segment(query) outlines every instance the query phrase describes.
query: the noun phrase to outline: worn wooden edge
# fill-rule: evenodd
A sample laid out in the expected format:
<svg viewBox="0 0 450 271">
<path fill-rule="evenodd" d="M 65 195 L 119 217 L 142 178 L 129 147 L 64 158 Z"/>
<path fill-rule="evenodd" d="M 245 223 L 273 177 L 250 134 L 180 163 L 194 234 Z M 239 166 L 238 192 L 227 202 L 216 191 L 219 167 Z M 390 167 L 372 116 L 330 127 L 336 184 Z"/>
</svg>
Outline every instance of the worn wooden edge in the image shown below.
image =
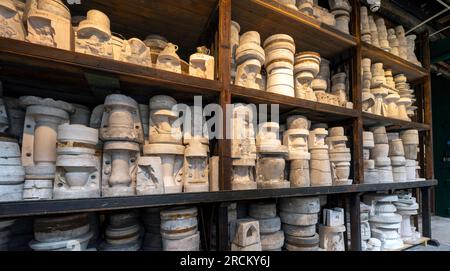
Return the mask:
<svg viewBox="0 0 450 271">
<path fill-rule="evenodd" d="M 418 241 L 413 244 L 405 243 L 402 248 L 398 249 L 387 249 L 384 251 L 406 251 L 417 246 L 418 246 L 422 245 L 426 247 L 428 242 L 429 241 L 432 239 L 425 237 L 420 237 Z"/>
<path fill-rule="evenodd" d="M 350 46 L 354 46 L 357 44 L 356 37 L 339 31 L 330 26 L 321 23 L 317 20 L 306 15 L 299 11 L 294 10 L 287 7 L 273 0 L 250 0 L 253 2 L 274 12 L 278 13 L 282 15 L 290 18 L 298 22 L 299 27 L 307 27 L 314 28 L 316 31 L 321 32 L 334 38 Z"/>
<path fill-rule="evenodd" d="M 105 73 L 117 77 L 122 81 L 136 83 L 136 81 L 142 84 L 155 83 L 159 84 L 169 89 L 174 86 L 179 90 L 192 91 L 197 89 L 201 91 L 220 92 L 220 82 L 217 80 L 211 80 L 199 78 L 187 75 L 174 73 L 154 68 L 147 67 L 86 54 L 44 46 L 27 42 L 0 37 L 0 61 L 23 63 L 25 58 L 29 62 L 36 61 L 37 67 L 43 63 L 49 68 L 53 65 L 64 66 L 71 72 L 78 73 L 83 73 L 87 71 Z"/>
<path fill-rule="evenodd" d="M 379 126 L 386 126 L 388 131 L 398 131 L 412 129 L 416 129 L 420 131 L 427 131 L 431 130 L 431 126 L 424 123 L 412 122 L 391 118 L 381 116 L 372 114 L 367 112 L 363 112 L 362 114 L 364 126 L 368 127 Z"/>
<path fill-rule="evenodd" d="M 384 66 L 392 69 L 395 74 L 404 73 L 407 77 L 410 82 L 419 82 L 429 75 L 426 69 L 416 65 L 410 62 L 390 53 L 383 50 L 373 45 L 361 41 L 362 57 L 365 58 L 369 58 L 375 62 L 383 62 Z"/>
<path fill-rule="evenodd" d="M 310 187 L 302 188 L 268 189 L 212 192 L 171 194 L 105 198 L 72 199 L 62 200 L 23 201 L 15 202 L 6 202 L 0 203 L 0 218 L 43 215 L 82 212 L 105 211 L 126 209 L 156 207 L 223 202 L 241 201 L 274 198 L 305 196 L 314 196 L 336 194 L 360 193 L 391 190 L 408 189 L 422 187 L 429 187 L 437 185 L 437 180 L 422 181 L 399 183 L 373 184 L 359 184 L 343 186 Z"/>
<path fill-rule="evenodd" d="M 271 93 L 264 91 L 256 89 L 252 89 L 234 85 L 231 85 L 231 92 L 232 98 L 238 98 L 250 103 L 261 104 L 277 104 L 281 106 L 286 106 L 294 108 L 299 108 L 328 114 L 338 116 L 346 117 L 351 118 L 358 117 L 358 110 L 341 107 L 307 100 L 283 95 L 275 93 Z"/>
</svg>

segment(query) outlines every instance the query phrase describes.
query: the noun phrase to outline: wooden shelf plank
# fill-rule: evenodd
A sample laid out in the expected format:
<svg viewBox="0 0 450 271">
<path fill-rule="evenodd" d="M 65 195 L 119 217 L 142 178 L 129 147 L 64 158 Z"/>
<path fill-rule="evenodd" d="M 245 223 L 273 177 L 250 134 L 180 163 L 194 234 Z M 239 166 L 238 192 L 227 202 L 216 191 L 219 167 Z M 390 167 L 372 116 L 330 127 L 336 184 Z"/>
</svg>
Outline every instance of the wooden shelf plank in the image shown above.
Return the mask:
<svg viewBox="0 0 450 271">
<path fill-rule="evenodd" d="M 429 131 L 431 128 L 431 126 L 423 123 L 405 121 L 399 119 L 389 118 L 365 112 L 362 112 L 363 122 L 366 127 L 377 126 L 387 126 L 387 131 L 398 131 L 410 129 L 416 129 L 420 131 Z"/>
<path fill-rule="evenodd" d="M 432 239 L 425 237 L 421 237 L 413 244 L 409 243 L 405 243 L 402 248 L 398 249 L 388 249 L 384 251 L 407 251 L 407 250 L 417 246 L 422 245 L 426 247 L 428 242 L 429 241 Z"/>
<path fill-rule="evenodd" d="M 203 193 L 191 193 L 171 194 L 127 197 L 107 198 L 94 198 L 84 199 L 62 200 L 24 201 L 14 202 L 6 202 L 0 203 L 0 218 L 26 216 L 81 212 L 104 211 L 123 209 L 180 205 L 252 200 L 271 198 L 303 196 L 311 196 L 335 194 L 361 193 L 366 192 L 405 189 L 424 187 L 428 187 L 437 185 L 437 180 L 402 183 L 374 184 L 363 184 L 344 186 L 312 187 L 302 188 L 272 189 L 249 190 L 235 191 L 227 191 Z"/>
<path fill-rule="evenodd" d="M 348 120 L 352 118 L 356 118 L 358 114 L 357 110 L 315 102 L 307 100 L 264 91 L 232 85 L 231 90 L 233 102 L 241 102 L 257 104 L 278 104 L 280 108 L 280 114 L 286 114 L 290 115 L 297 114 L 301 114 L 315 121 L 323 121 L 330 122 Z"/>
<path fill-rule="evenodd" d="M 402 73 L 406 76 L 409 82 L 419 81 L 423 79 L 429 75 L 428 71 L 424 68 L 416 65 L 408 61 L 396 56 L 368 43 L 362 42 L 362 58 L 370 58 L 372 61 L 372 63 L 378 62 L 382 62 L 385 69 L 388 68 L 392 69 L 394 75 Z"/>
<path fill-rule="evenodd" d="M 256 31 L 260 34 L 262 44 L 265 39 L 271 35 L 281 33 L 287 34 L 293 37 L 296 45 L 297 51 L 314 51 L 319 53 L 326 58 L 332 58 L 355 46 L 356 46 L 356 38 L 331 27 L 320 23 L 319 21 L 300 12 L 289 8 L 273 0 L 241 0 L 237 1 L 232 1 L 232 19 L 240 24 L 241 28 L 241 33 L 248 31 Z"/>
<path fill-rule="evenodd" d="M 10 84 L 12 89 L 20 91 L 22 86 L 30 88 L 44 86 L 47 92 L 63 92 L 60 94 L 91 95 L 89 84 L 86 79 L 86 74 L 92 74 L 105 77 L 112 81 L 118 81 L 120 90 L 129 95 L 142 96 L 148 100 L 148 96 L 159 94 L 168 94 L 168 90 L 177 99 L 177 93 L 199 94 L 206 96 L 220 96 L 220 83 L 216 80 L 210 80 L 179 74 L 119 61 L 53 48 L 16 40 L 0 38 L 0 59 L 2 63 L 0 78 L 3 82 L 6 90 Z M 193 99 L 193 95 L 178 95 L 179 96 L 189 97 Z M 118 89 L 110 89 L 114 91 Z"/>
<path fill-rule="evenodd" d="M 153 0 L 149 1 L 135 0 L 90 0 L 88 1 L 80 1 L 81 4 L 67 5 L 71 12 L 71 16 L 86 16 L 87 11 L 94 9 L 102 11 L 110 18 L 111 24 L 111 31 L 122 35 L 127 39 L 135 37 L 144 40 L 148 34 L 158 34 L 163 36 L 169 41 L 179 46 L 178 54 L 187 60 L 189 55 L 196 52 L 196 47 L 205 44 L 200 44 L 202 32 L 207 26 L 209 18 L 217 6 L 217 0 L 197 0 L 181 1 Z"/>
</svg>

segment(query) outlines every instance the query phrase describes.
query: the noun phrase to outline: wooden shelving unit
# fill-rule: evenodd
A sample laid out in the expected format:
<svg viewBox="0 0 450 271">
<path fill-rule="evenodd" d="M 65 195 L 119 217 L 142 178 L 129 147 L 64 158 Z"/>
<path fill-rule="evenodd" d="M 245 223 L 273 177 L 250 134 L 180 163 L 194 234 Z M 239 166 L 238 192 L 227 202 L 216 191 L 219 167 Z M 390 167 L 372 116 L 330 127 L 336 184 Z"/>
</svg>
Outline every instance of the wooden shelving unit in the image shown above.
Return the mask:
<svg viewBox="0 0 450 271">
<path fill-rule="evenodd" d="M 427 77 L 429 73 L 426 68 L 421 67 L 414 64 L 390 53 L 370 44 L 364 43 L 366 42 L 361 42 L 362 54 L 363 58 L 370 58 L 374 62 L 382 62 L 385 68 L 391 68 L 395 74 L 402 73 L 408 78 L 408 81 L 412 82 L 422 80 Z"/>
<path fill-rule="evenodd" d="M 420 131 L 429 131 L 431 128 L 431 126 L 427 124 L 391 118 L 384 117 L 365 112 L 362 113 L 363 122 L 366 127 L 379 126 L 387 126 L 387 131 L 398 131 L 410 129 L 416 129 Z"/>
<path fill-rule="evenodd" d="M 216 140 L 217 147 L 212 151 L 220 157 L 219 177 L 221 191 L 206 193 L 189 193 L 130 197 L 0 203 L 0 218 L 81 212 L 87 212 L 191 204 L 212 204 L 217 211 L 218 236 L 218 250 L 228 250 L 228 245 L 227 212 L 221 203 L 283 197 L 323 195 L 335 195 L 348 203 L 351 221 L 351 250 L 361 250 L 359 208 L 361 195 L 368 192 L 407 189 L 420 190 L 423 236 L 430 237 L 430 188 L 438 183 L 434 180 L 433 163 L 429 159 L 432 155 L 431 87 L 429 72 L 429 49 L 426 36 L 421 47 L 424 53 L 423 69 L 372 46 L 361 42 L 359 30 L 359 1 L 352 0 L 351 35 L 341 33 L 337 30 L 299 12 L 285 7 L 273 0 L 203 0 L 180 1 L 175 4 L 162 0 L 145 1 L 93 0 L 70 6 L 71 13 L 82 16 L 90 9 L 98 9 L 110 16 L 112 30 L 129 38 L 136 37 L 144 39 L 146 35 L 153 33 L 161 34 L 180 46 L 179 55 L 185 60 L 195 51 L 195 47 L 206 44 L 211 47 L 216 60 L 216 80 L 207 80 L 83 54 L 51 48 L 25 42 L 0 38 L 0 79 L 3 83 L 5 96 L 35 95 L 60 99 L 92 106 L 102 103 L 105 96 L 111 93 L 122 93 L 131 96 L 141 103 L 147 103 L 151 96 L 161 94 L 170 95 L 180 102 L 191 103 L 196 95 L 201 95 L 205 104 L 215 102 L 221 105 L 226 119 L 227 104 L 240 102 L 258 104 L 278 104 L 282 120 L 288 115 L 301 114 L 313 121 L 348 127 L 353 160 L 352 177 L 354 184 L 350 186 L 231 191 L 231 140 Z M 230 38 L 231 19 L 241 24 L 241 33 L 252 30 L 259 31 L 262 41 L 270 35 L 284 33 L 294 37 L 297 51 L 316 51 L 336 64 L 345 61 L 350 65 L 351 99 L 354 105 L 354 110 L 231 85 Z M 375 125 L 386 125 L 390 131 L 417 129 L 421 131 L 421 151 L 419 157 L 426 181 L 403 183 L 377 184 L 363 184 L 362 130 Z M 421 102 L 420 122 L 410 122 L 378 116 L 362 112 L 360 77 L 362 56 L 382 62 L 396 73 L 404 73 L 416 86 Z"/>
<path fill-rule="evenodd" d="M 302 196 L 331 195 L 335 194 L 360 193 L 375 191 L 395 190 L 424 187 L 429 187 L 437 184 L 436 180 L 389 184 L 360 184 L 345 186 L 317 187 L 278 189 L 269 189 L 213 192 L 172 194 L 126 197 L 106 198 L 96 198 L 65 200 L 50 200 L 9 202 L 0 204 L 0 218 L 9 217 L 44 215 L 79 212 L 108 211 L 132 208 L 141 208 L 171 206 L 178 205 L 214 203 L 236 201 L 243 201 L 263 199 Z"/>
</svg>

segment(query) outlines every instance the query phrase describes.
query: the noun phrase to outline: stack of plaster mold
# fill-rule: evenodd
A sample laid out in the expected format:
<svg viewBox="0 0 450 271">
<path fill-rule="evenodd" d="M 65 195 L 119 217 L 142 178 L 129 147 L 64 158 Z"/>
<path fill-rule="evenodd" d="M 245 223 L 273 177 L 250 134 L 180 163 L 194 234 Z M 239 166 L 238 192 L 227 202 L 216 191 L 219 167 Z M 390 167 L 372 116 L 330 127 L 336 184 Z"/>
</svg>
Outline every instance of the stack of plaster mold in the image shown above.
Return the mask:
<svg viewBox="0 0 450 271">
<path fill-rule="evenodd" d="M 405 153 L 402 140 L 399 137 L 399 133 L 388 133 L 389 143 L 389 157 L 391 161 L 393 176 L 394 182 L 407 182 L 407 175 L 406 164 Z"/>
<path fill-rule="evenodd" d="M 364 183 L 368 184 L 379 183 L 379 179 L 378 172 L 375 166 L 375 160 L 371 159 L 371 152 L 372 150 L 375 146 L 373 133 L 369 131 L 364 131 L 363 134 L 363 148 L 364 170 Z"/>
<path fill-rule="evenodd" d="M 413 105 L 413 103 L 416 99 L 415 100 L 414 90 L 410 88 L 409 84 L 407 83 L 407 79 L 405 75 L 403 74 L 399 74 L 394 77 L 395 84 L 401 98 L 405 101 L 404 106 L 402 110 L 400 118 L 407 121 L 411 121 L 411 116 L 412 118 L 415 114 L 415 110 L 417 110 L 417 107 Z"/>
<path fill-rule="evenodd" d="M 349 102 L 347 93 L 348 93 L 347 85 L 346 83 L 347 75 L 345 72 L 341 72 L 336 74 L 331 77 L 332 85 L 331 90 L 333 95 L 337 97 L 338 98 L 339 106 L 351 109 L 353 109 L 353 103 Z"/>
<path fill-rule="evenodd" d="M 310 123 L 307 118 L 299 115 L 295 115 L 287 118 L 287 122 L 288 130 L 284 132 L 283 143 L 288 149 L 288 154 L 287 158 L 290 162 L 289 180 L 291 187 L 308 187 L 311 185 L 310 180 L 310 176 L 309 163 L 311 156 L 308 150 L 308 140 Z"/>
<path fill-rule="evenodd" d="M 186 121 L 184 123 L 184 131 L 183 142 L 185 146 L 183 177 L 183 192 L 208 192 L 210 187 L 209 182 L 209 167 L 208 163 L 209 151 L 209 137 L 207 129 L 206 120 L 203 114 L 203 110 L 201 106 L 191 106 L 189 112 L 185 114 Z"/>
<path fill-rule="evenodd" d="M 322 23 L 335 27 L 336 23 L 335 17 L 331 12 L 330 14 L 329 10 L 318 5 L 318 1 L 312 0 L 298 0 L 297 3 L 297 8 L 292 7 L 292 5 L 290 5 L 291 8 L 296 9 L 304 14 L 316 19 Z"/>
<path fill-rule="evenodd" d="M 376 21 L 376 25 L 377 27 L 379 44 L 381 49 L 387 52 L 390 52 L 391 48 L 390 48 L 388 39 L 388 35 L 385 23 L 383 18 L 378 18 Z"/>
<path fill-rule="evenodd" d="M 231 251 L 262 251 L 262 246 L 261 242 L 259 221 L 252 219 L 237 219 L 236 222 L 236 229 L 234 237 L 231 246 Z"/>
<path fill-rule="evenodd" d="M 421 67 L 422 65 L 418 60 L 416 55 L 415 52 L 415 45 L 416 35 L 411 34 L 411 35 L 406 36 L 407 44 L 407 60 L 412 63 L 416 65 Z"/>
<path fill-rule="evenodd" d="M 403 26 L 400 25 L 395 27 L 395 31 L 399 44 L 399 57 L 406 60 L 408 59 L 408 51 L 407 40 L 405 36 L 405 31 L 403 27 Z"/>
<path fill-rule="evenodd" d="M 214 57 L 210 55 L 210 50 L 204 46 L 200 46 L 202 47 L 197 47 L 197 52 L 190 56 L 189 69 L 189 75 L 210 80 L 214 80 Z"/>
<path fill-rule="evenodd" d="M 2 22 L 2 26 L 0 30 L 0 37 L 9 38 L 23 41 L 25 39 L 26 33 L 22 20 L 22 15 L 12 0 L 2 0 L 0 3 L 0 21 Z"/>
<path fill-rule="evenodd" d="M 232 190 L 242 190 L 257 189 L 257 184 L 254 175 L 254 171 L 256 163 L 256 147 L 255 132 L 253 124 L 253 112 L 250 106 L 246 106 L 245 104 L 235 104 L 233 108 L 232 127 L 233 130 L 232 135 L 231 145 L 232 167 Z"/>
<path fill-rule="evenodd" d="M 71 15 L 69 9 L 65 6 L 61 0 L 32 0 L 27 2 L 22 20 L 26 21 L 27 31 L 26 41 L 46 46 L 67 50 L 73 50 L 73 40 L 74 36 L 73 29 L 71 25 Z"/>
<path fill-rule="evenodd" d="M 162 247 L 164 251 L 200 251 L 200 234 L 198 230 L 197 211 L 197 207 L 192 207 L 188 208 L 184 207 L 178 207 L 166 210 L 160 212 L 161 220 L 161 225 Z"/>
<path fill-rule="evenodd" d="M 267 87 L 265 91 L 293 97 L 295 96 L 294 85 L 294 65 L 295 44 L 293 38 L 288 35 L 282 34 L 278 34 L 268 37 L 264 42 L 264 49 L 266 58 L 265 61 L 265 67 L 267 74 Z"/>
<path fill-rule="evenodd" d="M 122 61 L 122 57 L 124 46 L 124 40 L 125 40 L 123 36 L 117 33 L 114 33 L 111 38 L 112 47 L 113 55 L 113 59 L 117 61 Z"/>
<path fill-rule="evenodd" d="M 340 106 L 339 101 L 339 97 L 335 95 L 330 93 L 331 88 L 330 73 L 330 62 L 322 57 L 320 63 L 320 68 L 319 72 L 315 78 L 311 83 L 311 86 L 314 92 L 317 99 L 317 102 L 329 104 L 337 106 Z"/>
<path fill-rule="evenodd" d="M 317 4 L 318 1 L 313 0 L 312 15 L 312 16 L 318 20 L 322 23 L 331 26 L 336 27 L 336 20 L 334 14 L 333 14 L 327 9 L 322 7 Z M 312 0 L 304 0 L 304 2 L 307 2 Z M 297 1 L 300 2 L 302 1 Z"/>
<path fill-rule="evenodd" d="M 143 42 L 150 50 L 152 64 L 156 64 L 158 56 L 164 49 L 167 46 L 168 42 L 166 38 L 162 36 L 154 34 L 149 34 Z"/>
<path fill-rule="evenodd" d="M 349 2 L 348 0 L 329 0 L 328 2 L 330 6 L 330 10 L 333 15 L 334 15 L 335 19 L 336 22 L 335 27 L 342 32 L 348 34 L 350 34 L 349 28 L 350 18 L 350 13 L 352 9 L 352 7 Z"/>
<path fill-rule="evenodd" d="M 369 221 L 370 223 L 372 237 L 380 240 L 382 244 L 381 250 L 389 250 L 402 248 L 404 244 L 399 234 L 399 230 L 401 226 L 402 218 L 400 215 L 395 213 L 397 209 L 393 203 L 399 200 L 397 195 L 379 194 L 370 194 L 364 196 L 363 199 L 364 203 L 371 206 L 371 212 Z"/>
<path fill-rule="evenodd" d="M 113 59 L 114 57 L 113 53 L 112 36 L 110 28 L 110 21 L 106 14 L 100 11 L 96 10 L 89 10 L 85 19 L 80 22 L 76 30 L 75 39 L 75 51 L 81 53 L 99 56 Z"/>
<path fill-rule="evenodd" d="M 344 209 L 340 208 L 335 208 L 331 209 L 323 209 L 323 224 L 319 225 L 320 248 L 326 251 L 345 251 L 344 233 L 346 230 L 344 223 Z"/>
<path fill-rule="evenodd" d="M 233 21 L 231 21 L 230 39 L 231 53 L 231 83 L 234 83 L 235 81 L 237 65 L 236 60 L 236 52 L 239 45 L 239 38 L 240 26 L 237 22 Z"/>
<path fill-rule="evenodd" d="M 150 49 L 146 46 L 144 42 L 137 38 L 132 38 L 128 40 L 122 40 L 122 47 L 120 50 L 119 59 L 121 61 L 130 63 L 147 67 L 153 67 L 151 56 Z M 118 47 L 116 51 L 119 51 Z"/>
<path fill-rule="evenodd" d="M 250 31 L 241 35 L 239 41 L 239 45 L 236 50 L 236 63 L 237 67 L 235 80 L 235 84 L 239 86 L 256 89 L 264 90 L 264 84 L 263 79 L 261 73 L 261 68 L 265 62 L 265 53 L 263 49 L 260 45 L 261 42 L 259 33 L 255 31 Z"/>
<path fill-rule="evenodd" d="M 283 5 L 292 9 L 297 10 L 296 1 L 297 0 L 275 0 L 278 2 Z"/>
<path fill-rule="evenodd" d="M 330 186 L 333 184 L 333 180 L 331 172 L 331 166 L 329 154 L 329 148 L 325 140 L 326 136 L 328 135 L 327 126 L 326 124 L 315 124 L 310 132 L 308 140 L 309 149 L 311 154 L 310 169 L 310 180 L 311 186 Z"/>
<path fill-rule="evenodd" d="M 314 11 L 313 9 L 314 5 L 314 0 L 298 0 L 296 4 L 298 10 L 303 13 L 309 16 L 312 16 Z"/>
<path fill-rule="evenodd" d="M 329 135 L 326 139 L 326 142 L 329 147 L 329 153 L 332 172 L 333 181 L 333 185 L 351 185 L 353 181 L 349 179 L 350 171 L 351 153 L 349 147 L 348 149 L 346 143 L 348 140 L 344 133 L 344 127 L 334 127 L 329 129 Z"/>
<path fill-rule="evenodd" d="M 388 157 L 389 153 L 389 141 L 387 136 L 385 127 L 381 126 L 379 127 L 375 127 L 371 128 L 372 133 L 373 131 L 374 141 L 375 145 L 371 152 L 370 158 L 375 161 L 375 167 L 378 173 L 378 179 L 380 183 L 389 183 L 394 182 L 392 169 L 391 162 L 390 158 Z"/>
<path fill-rule="evenodd" d="M 317 97 L 313 90 L 312 85 L 314 78 L 318 75 L 320 68 L 321 58 L 319 54 L 315 52 L 300 52 L 295 55 L 294 64 L 294 71 L 295 93 L 295 97 L 299 98 L 313 101 L 317 101 Z"/>
<path fill-rule="evenodd" d="M 370 207 L 363 203 L 361 203 L 360 206 L 360 217 L 361 237 L 361 250 L 363 251 L 367 251 L 368 249 L 368 244 L 371 237 L 370 227 L 369 220 Z"/>
<path fill-rule="evenodd" d="M 390 93 L 394 93 L 395 89 L 390 88 L 386 83 L 385 71 L 383 68 L 383 63 L 373 63 L 371 70 L 372 75 L 371 88 L 371 92 L 374 96 L 375 102 L 372 108 L 371 113 L 376 114 L 374 115 L 388 116 L 386 105 L 386 98 Z"/>
<path fill-rule="evenodd" d="M 160 228 L 161 223 L 160 214 L 161 209 L 157 208 L 145 208 L 142 213 L 142 219 L 145 230 L 144 240 L 142 250 L 145 251 L 162 251 L 162 240 Z"/>
<path fill-rule="evenodd" d="M 407 179 L 409 181 L 415 181 L 421 179 L 416 174 L 417 155 L 418 151 L 419 141 L 419 135 L 418 130 L 411 129 L 413 130 L 406 130 L 401 132 L 400 137 L 403 143 L 406 161 L 406 165 Z"/>
<path fill-rule="evenodd" d="M 139 161 L 141 173 L 138 185 L 140 194 L 160 194 L 181 193 L 183 190 L 183 156 L 185 153 L 185 147 L 183 146 L 181 128 L 174 123 L 178 115 L 174 108 L 177 103 L 176 100 L 169 96 L 159 95 L 150 98 L 150 106 L 149 143 L 144 146 L 144 155 Z"/>
<path fill-rule="evenodd" d="M 412 197 L 411 193 L 399 192 L 401 193 L 397 193 L 399 200 L 393 203 L 397 209 L 396 213 L 402 216 L 402 221 L 399 233 L 403 241 L 408 244 L 416 244 L 418 240 L 421 236 L 420 232 L 417 232 L 415 228 L 411 224 L 411 220 L 412 216 L 414 216 L 418 214 L 419 205 L 418 204 L 415 197 Z"/>
<path fill-rule="evenodd" d="M 256 169 L 257 188 L 290 188 L 290 183 L 285 178 L 285 157 L 288 151 L 286 146 L 283 146 L 279 138 L 279 124 L 275 122 L 266 122 L 261 124 L 256 140 L 256 146 L 258 155 Z"/>
<path fill-rule="evenodd" d="M 140 144 L 144 143 L 143 132 L 139 109 L 137 102 L 130 97 L 118 94 L 113 94 L 106 97 L 104 107 L 100 131 L 100 139 L 104 142 L 103 149 L 102 184 L 102 196 L 107 197 L 128 196 L 136 194 L 137 161 L 140 155 Z"/>
<path fill-rule="evenodd" d="M 44 99 L 32 96 L 24 96 L 19 99 L 22 106 L 26 108 L 26 113 L 23 132 L 22 155 L 22 164 L 25 168 L 25 181 L 23 199 L 26 200 L 52 199 L 53 183 L 55 179 L 56 163 L 56 155 L 58 126 L 69 122 L 69 115 L 74 112 L 74 107 L 68 103 L 51 99 Z"/>
<path fill-rule="evenodd" d="M 280 217 L 277 216 L 277 212 L 276 203 L 266 202 L 260 202 L 258 203 L 253 203 L 249 205 L 249 216 L 253 218 L 258 220 L 259 224 L 259 228 L 262 251 L 280 251 L 284 244 L 284 233 L 281 229 L 281 222 Z"/>
<path fill-rule="evenodd" d="M 394 55 L 399 56 L 399 43 L 398 39 L 396 35 L 395 29 L 391 28 L 389 29 L 388 30 L 388 37 L 389 45 L 391 49 L 390 48 L 390 53 L 392 53 Z"/>
<path fill-rule="evenodd" d="M 393 118 L 401 119 L 406 120 L 408 119 L 406 108 L 407 104 L 411 104 L 411 100 L 407 98 L 400 96 L 397 89 L 396 90 L 396 85 L 392 74 L 392 70 L 387 69 L 385 72 L 386 85 L 388 88 L 388 94 L 385 98 L 385 116 Z"/>
<path fill-rule="evenodd" d="M 140 250 L 142 243 L 142 229 L 140 224 L 138 220 L 138 213 L 134 211 L 127 211 L 123 212 L 115 213 L 107 215 L 108 225 L 105 230 L 104 235 L 104 242 L 101 243 L 99 249 L 102 251 L 136 251 Z"/>
<path fill-rule="evenodd" d="M 24 184 L 25 176 L 25 172 L 21 162 L 21 155 L 19 146 L 16 140 L 11 138 L 2 136 L 0 139 L 0 202 L 9 201 L 18 201 L 23 199 Z"/>
<path fill-rule="evenodd" d="M 360 208 L 361 212 L 361 250 L 364 251 L 380 251 L 381 249 L 381 241 L 375 238 L 372 238 L 372 233 L 371 233 L 369 220 L 371 207 L 361 202 Z"/>
<path fill-rule="evenodd" d="M 58 126 L 58 134 L 57 139 L 58 145 L 57 149 L 56 172 L 53 194 L 53 199 L 93 198 L 100 197 L 101 169 L 101 157 L 96 154 L 96 146 L 98 143 L 98 130 L 77 124 L 72 125 L 66 124 Z"/>
<path fill-rule="evenodd" d="M 371 113 L 372 111 L 372 107 L 374 106 L 375 102 L 375 97 L 371 92 L 371 82 L 372 78 L 371 65 L 371 61 L 369 58 L 365 58 L 361 60 L 362 70 L 362 83 L 361 81 L 362 89 L 362 109 L 363 111 Z"/>
<path fill-rule="evenodd" d="M 363 6 L 360 8 L 361 20 L 361 40 L 364 42 L 371 44 L 371 33 L 369 19 L 367 7 Z"/>
<path fill-rule="evenodd" d="M 86 250 L 90 239 L 95 234 L 89 223 L 88 216 L 85 212 L 84 214 L 77 214 L 58 216 L 52 216 L 36 218 L 34 222 L 34 239 L 29 244 L 32 249 L 36 251 L 81 251 Z"/>
<path fill-rule="evenodd" d="M 374 16 L 369 15 L 368 17 L 369 19 L 369 23 L 371 38 L 371 44 L 377 47 L 380 47 L 380 45 L 378 37 L 378 33 L 377 26 L 373 17 Z"/>
<path fill-rule="evenodd" d="M 289 251 L 317 251 L 319 248 L 319 236 L 316 232 L 316 225 L 318 222 L 318 214 L 320 211 L 320 201 L 319 197 L 306 197 L 302 198 L 285 198 L 281 199 L 279 205 L 281 222 L 283 223 L 282 228 L 285 234 L 285 248 Z"/>
</svg>

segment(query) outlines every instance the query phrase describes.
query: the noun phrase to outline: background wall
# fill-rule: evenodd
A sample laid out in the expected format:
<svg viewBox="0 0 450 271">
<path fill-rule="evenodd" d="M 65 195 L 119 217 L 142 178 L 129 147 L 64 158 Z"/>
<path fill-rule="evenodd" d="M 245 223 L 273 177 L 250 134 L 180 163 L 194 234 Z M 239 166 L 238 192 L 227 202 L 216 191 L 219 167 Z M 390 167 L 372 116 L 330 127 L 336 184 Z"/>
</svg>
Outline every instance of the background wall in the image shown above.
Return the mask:
<svg viewBox="0 0 450 271">
<path fill-rule="evenodd" d="M 443 77 L 432 74 L 432 99 L 433 121 L 433 134 L 434 158 L 435 176 L 439 183 L 435 190 L 436 206 L 436 214 L 440 216 L 450 217 L 450 80 Z"/>
</svg>

